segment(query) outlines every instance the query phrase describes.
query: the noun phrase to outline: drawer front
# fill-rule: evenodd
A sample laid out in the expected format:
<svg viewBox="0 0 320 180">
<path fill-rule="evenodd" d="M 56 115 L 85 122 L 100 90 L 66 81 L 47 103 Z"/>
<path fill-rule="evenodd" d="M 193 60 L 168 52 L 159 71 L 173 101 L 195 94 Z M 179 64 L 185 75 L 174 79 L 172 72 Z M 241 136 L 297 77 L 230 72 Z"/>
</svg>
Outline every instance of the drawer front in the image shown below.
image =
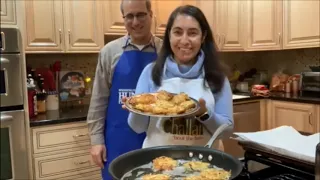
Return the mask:
<svg viewBox="0 0 320 180">
<path fill-rule="evenodd" d="M 50 179 L 64 179 L 64 177 L 69 177 L 76 176 L 90 172 L 99 171 L 99 169 L 94 163 L 91 156 L 87 150 L 83 150 L 79 151 L 76 151 L 63 154 L 59 154 L 41 157 L 34 158 L 35 172 L 35 177 L 40 180 L 43 179 L 47 180 Z"/>
<path fill-rule="evenodd" d="M 95 171 L 88 173 L 86 173 L 74 176 L 58 178 L 57 180 L 102 180 L 101 170 L 97 171 Z"/>
<path fill-rule="evenodd" d="M 33 147 L 34 154 L 55 151 L 81 147 L 90 145 L 90 140 L 89 138 L 87 124 L 85 123 L 77 123 L 75 124 L 67 124 L 56 126 L 52 126 L 36 128 L 32 129 Z"/>
<path fill-rule="evenodd" d="M 246 103 L 234 105 L 233 108 L 234 113 L 248 112 L 255 111 L 259 111 L 260 109 L 260 102 L 249 102 L 251 103 Z"/>
</svg>

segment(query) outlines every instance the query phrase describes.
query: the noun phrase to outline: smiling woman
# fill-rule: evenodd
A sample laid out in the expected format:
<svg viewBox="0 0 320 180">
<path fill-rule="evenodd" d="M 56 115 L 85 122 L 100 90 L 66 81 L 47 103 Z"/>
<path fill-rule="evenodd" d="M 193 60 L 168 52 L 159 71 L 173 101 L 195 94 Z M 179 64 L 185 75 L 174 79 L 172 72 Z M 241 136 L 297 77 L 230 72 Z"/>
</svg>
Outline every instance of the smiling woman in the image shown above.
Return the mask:
<svg viewBox="0 0 320 180">
<path fill-rule="evenodd" d="M 204 15 L 200 9 L 194 6 L 189 5 L 185 5 L 174 10 L 170 16 L 165 33 L 163 45 L 157 60 L 145 67 L 138 81 L 135 94 L 159 92 L 163 90 L 172 93 L 184 93 L 194 99 L 198 100 L 200 108 L 193 116 L 181 118 L 166 117 L 149 117 L 136 114 L 130 112 L 128 123 L 133 130 L 138 133 L 147 132 L 147 136 L 144 141 L 143 148 L 156 146 L 171 145 L 180 145 L 203 146 L 207 143 L 211 136 L 221 124 L 231 124 L 231 129 L 233 122 L 232 95 L 231 88 L 218 58 L 211 29 Z"/>
</svg>

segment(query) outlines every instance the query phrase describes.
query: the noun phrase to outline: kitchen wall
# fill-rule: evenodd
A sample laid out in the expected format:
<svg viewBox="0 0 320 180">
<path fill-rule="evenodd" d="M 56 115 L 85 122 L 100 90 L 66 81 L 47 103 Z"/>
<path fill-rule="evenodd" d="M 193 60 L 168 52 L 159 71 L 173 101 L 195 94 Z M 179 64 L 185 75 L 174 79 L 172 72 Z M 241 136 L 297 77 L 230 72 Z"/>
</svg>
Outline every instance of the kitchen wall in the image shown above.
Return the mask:
<svg viewBox="0 0 320 180">
<path fill-rule="evenodd" d="M 230 66 L 236 65 L 239 70 L 243 72 L 251 68 L 256 68 L 259 70 L 266 70 L 270 76 L 271 75 L 281 69 L 290 74 L 299 73 L 303 71 L 310 71 L 309 66 L 312 65 L 320 65 L 320 48 L 310 48 L 308 49 L 296 49 L 292 50 L 270 51 L 266 51 L 244 52 L 225 52 L 221 53 L 221 59 L 225 62 Z"/>
<path fill-rule="evenodd" d="M 256 68 L 259 70 L 267 70 L 268 74 L 270 75 L 280 69 L 285 69 L 285 71 L 291 74 L 298 73 L 309 70 L 308 65 L 320 65 L 320 50 L 317 48 L 311 48 L 309 49 L 300 49 L 292 50 L 272 51 L 250 52 L 224 52 L 220 53 L 220 57 L 227 65 L 232 66 L 236 65 L 237 68 L 242 72 L 243 72 L 252 68 Z M 95 71 L 98 54 L 28 54 L 26 58 L 27 64 L 32 66 L 33 68 L 42 67 L 48 67 L 56 61 L 59 60 L 62 62 L 62 70 L 82 70 L 85 74 L 85 76 L 89 76 L 93 80 Z M 88 99 L 85 99 L 84 103 L 89 103 Z"/>
</svg>

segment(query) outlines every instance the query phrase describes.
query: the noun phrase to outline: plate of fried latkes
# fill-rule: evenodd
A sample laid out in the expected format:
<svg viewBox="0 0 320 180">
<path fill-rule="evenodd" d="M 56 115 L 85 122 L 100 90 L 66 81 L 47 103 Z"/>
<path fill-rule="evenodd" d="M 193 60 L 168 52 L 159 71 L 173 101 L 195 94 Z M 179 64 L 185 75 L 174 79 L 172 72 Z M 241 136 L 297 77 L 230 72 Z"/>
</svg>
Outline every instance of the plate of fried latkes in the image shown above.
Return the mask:
<svg viewBox="0 0 320 180">
<path fill-rule="evenodd" d="M 125 103 L 126 108 L 131 112 L 147 116 L 166 117 L 181 117 L 191 115 L 199 110 L 200 107 L 198 101 L 190 97 L 185 93 L 181 93 L 177 94 L 171 93 L 164 90 L 161 90 L 155 93 L 145 93 L 136 95 L 129 98 L 127 100 Z"/>
</svg>

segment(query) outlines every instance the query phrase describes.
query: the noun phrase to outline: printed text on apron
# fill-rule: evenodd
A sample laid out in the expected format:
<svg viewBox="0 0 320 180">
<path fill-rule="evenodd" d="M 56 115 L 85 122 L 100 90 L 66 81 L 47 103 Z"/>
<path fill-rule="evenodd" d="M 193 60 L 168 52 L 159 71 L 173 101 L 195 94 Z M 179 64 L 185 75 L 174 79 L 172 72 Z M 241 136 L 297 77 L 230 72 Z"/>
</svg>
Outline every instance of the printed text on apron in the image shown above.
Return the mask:
<svg viewBox="0 0 320 180">
<path fill-rule="evenodd" d="M 134 94 L 137 82 L 145 66 L 154 61 L 157 57 L 157 53 L 156 48 L 154 52 L 145 52 L 137 50 L 124 51 L 119 60 L 115 68 L 113 75 L 108 106 L 106 114 L 105 127 L 105 141 L 107 152 L 107 162 L 105 163 L 105 167 L 102 171 L 103 180 L 112 180 L 108 172 L 108 166 L 110 162 L 120 155 L 133 150 L 141 148 L 143 141 L 145 137 L 145 133 L 141 134 L 135 133 L 129 126 L 127 122 L 128 115 L 128 111 L 122 109 L 121 105 L 121 98 L 124 96 L 130 97 Z"/>
</svg>

